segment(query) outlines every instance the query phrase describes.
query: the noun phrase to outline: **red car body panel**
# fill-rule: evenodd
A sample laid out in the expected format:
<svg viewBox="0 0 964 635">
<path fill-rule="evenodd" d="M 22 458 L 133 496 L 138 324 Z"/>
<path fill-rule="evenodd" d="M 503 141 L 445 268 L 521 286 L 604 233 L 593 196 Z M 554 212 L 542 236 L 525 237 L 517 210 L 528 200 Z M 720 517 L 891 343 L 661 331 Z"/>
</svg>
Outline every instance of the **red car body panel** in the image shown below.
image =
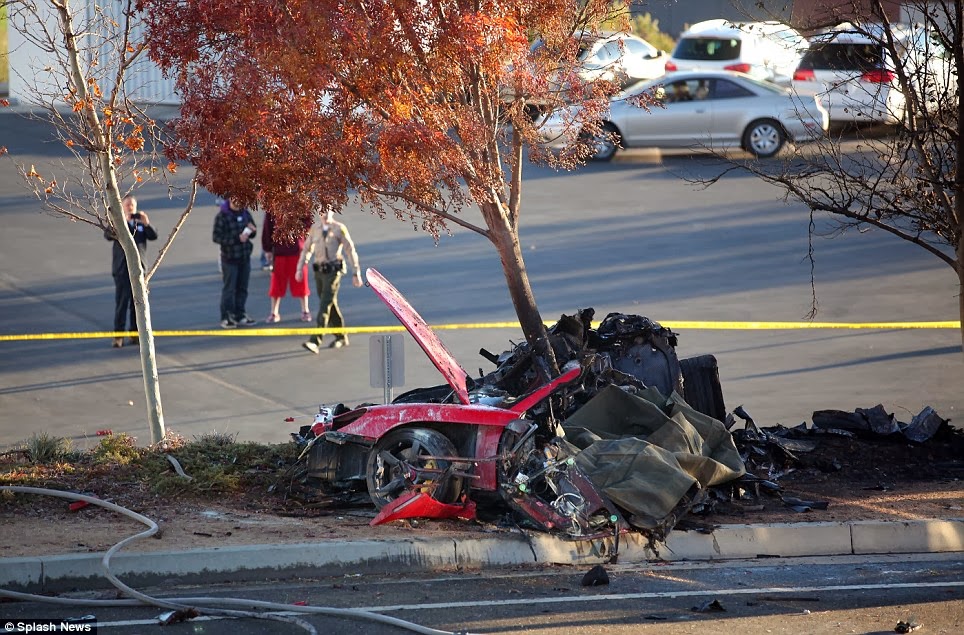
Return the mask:
<svg viewBox="0 0 964 635">
<path fill-rule="evenodd" d="M 454 518 L 460 518 L 466 520 L 474 519 L 476 514 L 476 505 L 474 501 L 468 500 L 463 504 L 447 504 L 439 502 L 424 492 L 409 492 L 399 497 L 384 507 L 380 511 L 370 523 L 370 527 L 395 520 L 410 518 L 435 518 L 439 519 Z"/>
<path fill-rule="evenodd" d="M 461 404 L 469 404 L 467 385 L 468 376 L 427 323 L 392 284 L 372 267 L 366 270 L 366 280 L 376 294 L 380 297 L 419 344 L 433 363 L 456 393 Z"/>
<path fill-rule="evenodd" d="M 376 440 L 397 427 L 414 424 L 436 424 L 477 426 L 475 456 L 466 458 L 489 457 L 496 456 L 502 432 L 507 424 L 520 416 L 519 412 L 482 405 L 439 404 L 429 403 L 408 403 L 365 407 L 363 415 L 340 427 L 336 416 L 332 429 L 340 433 L 345 433 Z M 479 477 L 472 484 L 473 489 L 493 490 L 497 488 L 495 464 L 491 461 L 478 463 L 476 470 Z M 358 412 L 351 412 L 354 418 Z"/>
</svg>

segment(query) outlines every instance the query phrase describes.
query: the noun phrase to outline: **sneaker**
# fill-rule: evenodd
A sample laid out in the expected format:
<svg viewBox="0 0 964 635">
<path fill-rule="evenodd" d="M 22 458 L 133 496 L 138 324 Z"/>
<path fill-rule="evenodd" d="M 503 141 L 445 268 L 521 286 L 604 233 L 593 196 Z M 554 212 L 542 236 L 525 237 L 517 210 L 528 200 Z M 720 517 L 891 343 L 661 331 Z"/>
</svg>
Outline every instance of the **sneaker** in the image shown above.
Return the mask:
<svg viewBox="0 0 964 635">
<path fill-rule="evenodd" d="M 246 314 L 241 317 L 241 318 L 237 320 L 237 324 L 241 326 L 248 326 L 252 325 L 257 324 L 257 321 L 253 319 Z"/>
<path fill-rule="evenodd" d="M 312 353 L 317 355 L 319 352 L 319 346 L 315 343 L 309 340 L 310 341 L 303 342 L 302 346 L 307 350 Z"/>
<path fill-rule="evenodd" d="M 119 348 L 123 346 L 123 338 L 119 337 L 114 337 L 112 343 L 112 347 L 115 348 Z"/>
<path fill-rule="evenodd" d="M 336 339 L 328 346 L 331 348 L 339 348 L 346 347 L 350 344 L 347 339 Z"/>
<path fill-rule="evenodd" d="M 232 329 L 237 327 L 237 323 L 232 319 L 228 318 L 221 321 L 220 324 L 221 328 L 226 329 Z"/>
<path fill-rule="evenodd" d="M 314 320 L 310 311 L 303 311 L 301 317 L 301 321 L 304 322 L 311 322 Z"/>
<path fill-rule="evenodd" d="M 266 318 L 265 322 L 270 324 L 271 323 L 277 323 L 281 321 L 279 315 L 277 314 L 272 313 Z"/>
</svg>

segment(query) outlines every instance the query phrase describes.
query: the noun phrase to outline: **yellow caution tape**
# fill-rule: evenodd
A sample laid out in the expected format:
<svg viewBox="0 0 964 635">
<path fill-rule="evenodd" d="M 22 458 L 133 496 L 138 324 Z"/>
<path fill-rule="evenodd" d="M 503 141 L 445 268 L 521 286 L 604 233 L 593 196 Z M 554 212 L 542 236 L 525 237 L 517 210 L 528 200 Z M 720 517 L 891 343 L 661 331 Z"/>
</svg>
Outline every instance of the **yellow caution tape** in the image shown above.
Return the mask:
<svg viewBox="0 0 964 635">
<path fill-rule="evenodd" d="M 824 329 L 961 329 L 961 321 L 897 322 L 844 323 L 840 322 L 761 322 L 752 321 L 659 321 L 661 325 L 674 329 L 711 330 L 777 330 Z M 208 330 L 153 330 L 153 337 L 192 337 L 201 336 L 256 337 L 299 336 L 341 334 L 366 334 L 404 332 L 405 328 L 401 325 L 336 328 L 247 328 Z M 0 341 L 57 340 L 107 338 L 137 336 L 136 332 L 108 332 L 16 334 L 0 335 Z M 489 323 L 471 323 L 432 325 L 433 330 L 512 329 L 520 328 L 519 322 L 493 322 Z M 546 326 L 551 326 L 555 322 L 546 322 Z"/>
</svg>

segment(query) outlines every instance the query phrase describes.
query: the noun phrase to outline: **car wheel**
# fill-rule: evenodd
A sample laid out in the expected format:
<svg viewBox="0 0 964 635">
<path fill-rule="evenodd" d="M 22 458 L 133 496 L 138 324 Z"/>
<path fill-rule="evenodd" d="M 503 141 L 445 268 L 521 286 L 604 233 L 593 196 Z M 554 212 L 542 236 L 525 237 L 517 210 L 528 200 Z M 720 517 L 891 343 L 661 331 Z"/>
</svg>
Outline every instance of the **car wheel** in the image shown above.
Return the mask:
<svg viewBox="0 0 964 635">
<path fill-rule="evenodd" d="M 454 457 L 458 453 L 453 444 L 443 433 L 427 428 L 402 428 L 389 433 L 377 441 L 368 457 L 366 474 L 369 494 L 376 508 L 380 509 L 407 491 L 419 491 L 427 493 L 440 502 L 448 504 L 457 502 L 463 490 L 463 479 L 447 472 L 452 462 L 432 457 Z"/>
<path fill-rule="evenodd" d="M 782 148 L 787 139 L 779 123 L 771 119 L 762 119 L 752 122 L 746 129 L 743 136 L 743 148 L 758 158 L 768 158 L 777 154 Z"/>
<path fill-rule="evenodd" d="M 607 161 L 611 160 L 621 146 L 621 138 L 617 129 L 613 124 L 607 122 L 602 125 L 600 134 L 595 137 L 592 141 L 594 152 L 589 158 L 594 161 Z"/>
<path fill-rule="evenodd" d="M 724 402 L 717 361 L 714 355 L 702 355 L 696 357 L 680 360 L 680 366 L 683 377 L 683 397 L 687 404 L 697 411 L 710 416 L 720 421 L 724 421 L 726 416 L 726 410 Z"/>
</svg>

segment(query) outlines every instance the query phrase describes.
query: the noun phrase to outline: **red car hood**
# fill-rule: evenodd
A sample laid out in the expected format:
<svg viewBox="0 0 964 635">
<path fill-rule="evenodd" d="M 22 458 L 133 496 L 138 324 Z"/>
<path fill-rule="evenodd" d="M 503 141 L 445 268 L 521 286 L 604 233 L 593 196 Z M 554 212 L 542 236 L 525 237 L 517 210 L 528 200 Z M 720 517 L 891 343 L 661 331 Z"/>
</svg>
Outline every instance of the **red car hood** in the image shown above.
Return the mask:
<svg viewBox="0 0 964 635">
<path fill-rule="evenodd" d="M 375 269 L 369 267 L 366 271 L 366 278 L 369 285 L 394 314 L 418 343 L 458 396 L 461 404 L 469 404 L 467 385 L 468 375 L 425 321 L 394 286 Z"/>
</svg>

